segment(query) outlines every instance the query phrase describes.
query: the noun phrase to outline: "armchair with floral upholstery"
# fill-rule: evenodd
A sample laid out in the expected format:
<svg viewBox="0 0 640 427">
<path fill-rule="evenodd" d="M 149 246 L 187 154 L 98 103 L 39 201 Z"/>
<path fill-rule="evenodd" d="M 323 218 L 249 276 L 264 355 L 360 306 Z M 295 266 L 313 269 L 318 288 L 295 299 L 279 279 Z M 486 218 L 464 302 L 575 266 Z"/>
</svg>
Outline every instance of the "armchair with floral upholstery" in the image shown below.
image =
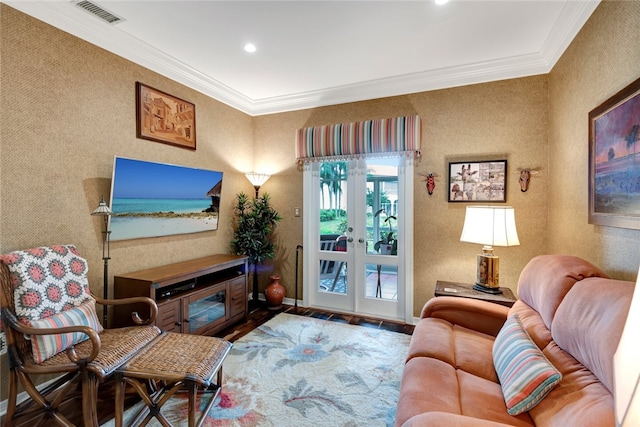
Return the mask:
<svg viewBox="0 0 640 427">
<path fill-rule="evenodd" d="M 148 343 L 160 334 L 160 330 L 153 325 L 158 308 L 153 300 L 143 297 L 114 300 L 107 300 L 93 296 L 90 292 L 87 276 L 88 266 L 74 245 L 53 245 L 8 253 L 0 256 L 0 306 L 9 362 L 9 376 L 7 408 L 4 426 L 13 426 L 20 417 L 42 411 L 41 425 L 53 420 L 60 425 L 73 425 L 59 409 L 62 402 L 80 392 L 82 402 L 83 422 L 84 426 L 97 426 L 97 400 L 99 384 Z M 136 326 L 114 329 L 104 329 L 96 315 L 95 304 L 117 305 L 143 302 L 150 305 L 150 318 L 143 320 L 136 313 L 132 313 Z M 57 378 L 38 388 L 38 376 L 60 374 Z M 30 397 L 18 403 L 19 384 Z"/>
</svg>

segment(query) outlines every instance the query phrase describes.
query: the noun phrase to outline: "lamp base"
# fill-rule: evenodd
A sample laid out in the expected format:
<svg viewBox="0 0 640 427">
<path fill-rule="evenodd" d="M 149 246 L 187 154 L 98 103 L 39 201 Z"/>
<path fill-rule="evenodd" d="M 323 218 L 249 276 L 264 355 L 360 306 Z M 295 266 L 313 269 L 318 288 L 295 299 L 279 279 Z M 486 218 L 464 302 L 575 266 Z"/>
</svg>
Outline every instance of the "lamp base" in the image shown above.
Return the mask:
<svg viewBox="0 0 640 427">
<path fill-rule="evenodd" d="M 475 284 L 473 285 L 473 289 L 481 292 L 492 294 L 501 294 L 504 292 L 499 288 L 494 288 L 486 287 L 480 284 Z"/>
<path fill-rule="evenodd" d="M 477 274 L 475 283 L 487 289 L 497 289 L 500 287 L 499 282 L 499 257 L 495 256 L 492 253 L 485 252 L 477 255 Z"/>
</svg>

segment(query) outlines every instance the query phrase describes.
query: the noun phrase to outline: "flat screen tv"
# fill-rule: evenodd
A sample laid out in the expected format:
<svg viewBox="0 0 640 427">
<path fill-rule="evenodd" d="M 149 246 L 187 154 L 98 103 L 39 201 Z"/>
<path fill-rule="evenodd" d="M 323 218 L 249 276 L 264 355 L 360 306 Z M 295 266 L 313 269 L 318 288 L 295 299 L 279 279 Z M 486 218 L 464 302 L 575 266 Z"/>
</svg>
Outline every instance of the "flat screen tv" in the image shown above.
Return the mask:
<svg viewBox="0 0 640 427">
<path fill-rule="evenodd" d="M 113 212 L 110 223 L 111 229 L 111 240 L 122 240 L 210 231 L 218 229 L 220 200 L 222 185 L 222 172 L 126 158 L 115 156 L 113 169 L 110 206 Z"/>
</svg>

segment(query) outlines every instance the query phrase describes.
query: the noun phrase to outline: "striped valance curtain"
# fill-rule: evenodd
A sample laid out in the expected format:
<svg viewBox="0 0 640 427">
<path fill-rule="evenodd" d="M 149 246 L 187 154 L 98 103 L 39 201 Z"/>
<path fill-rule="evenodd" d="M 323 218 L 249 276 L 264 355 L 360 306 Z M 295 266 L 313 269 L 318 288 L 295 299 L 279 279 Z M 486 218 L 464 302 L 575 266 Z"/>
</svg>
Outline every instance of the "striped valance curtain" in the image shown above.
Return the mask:
<svg viewBox="0 0 640 427">
<path fill-rule="evenodd" d="M 330 159 L 345 159 L 372 156 L 381 156 L 393 154 L 419 155 L 420 151 L 421 121 L 418 115 L 409 116 L 312 127 L 298 129 L 296 133 L 296 158 L 299 163 Z"/>
</svg>

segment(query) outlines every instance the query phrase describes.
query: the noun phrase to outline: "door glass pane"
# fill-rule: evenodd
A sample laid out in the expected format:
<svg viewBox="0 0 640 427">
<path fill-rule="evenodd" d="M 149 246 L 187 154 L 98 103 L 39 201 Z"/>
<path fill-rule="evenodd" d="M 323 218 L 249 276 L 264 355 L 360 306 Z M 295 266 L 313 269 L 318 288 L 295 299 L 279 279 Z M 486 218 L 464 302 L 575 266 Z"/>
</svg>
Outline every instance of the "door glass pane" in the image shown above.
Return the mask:
<svg viewBox="0 0 640 427">
<path fill-rule="evenodd" d="M 372 159 L 367 161 L 367 187 L 366 191 L 367 217 L 367 242 L 366 249 L 368 254 L 396 255 L 398 246 L 397 235 L 398 226 L 397 221 L 398 193 L 398 159 Z"/>
<path fill-rule="evenodd" d="M 226 295 L 226 291 L 222 290 L 212 295 L 189 302 L 188 307 L 188 317 L 189 333 L 193 333 L 204 326 L 211 324 L 217 320 L 223 320 L 225 317 L 225 311 L 226 307 L 225 303 Z"/>
<path fill-rule="evenodd" d="M 341 294 L 346 294 L 346 285 L 347 263 L 343 261 L 332 261 L 324 259 L 320 259 L 320 273 L 319 278 L 318 291 L 323 292 L 329 292 Z"/>
<path fill-rule="evenodd" d="M 346 251 L 346 244 L 339 239 L 347 230 L 347 213 L 346 209 L 347 191 L 347 183 L 348 169 L 347 162 L 323 162 L 320 166 L 320 191 L 319 195 L 320 199 L 320 211 L 319 215 L 320 227 L 320 249 L 329 251 L 338 250 Z"/>
<path fill-rule="evenodd" d="M 365 264 L 365 275 L 366 279 L 365 288 L 365 298 L 377 298 L 395 301 L 397 301 L 397 296 L 398 286 L 397 275 L 398 271 L 396 266 L 376 264 Z"/>
</svg>

